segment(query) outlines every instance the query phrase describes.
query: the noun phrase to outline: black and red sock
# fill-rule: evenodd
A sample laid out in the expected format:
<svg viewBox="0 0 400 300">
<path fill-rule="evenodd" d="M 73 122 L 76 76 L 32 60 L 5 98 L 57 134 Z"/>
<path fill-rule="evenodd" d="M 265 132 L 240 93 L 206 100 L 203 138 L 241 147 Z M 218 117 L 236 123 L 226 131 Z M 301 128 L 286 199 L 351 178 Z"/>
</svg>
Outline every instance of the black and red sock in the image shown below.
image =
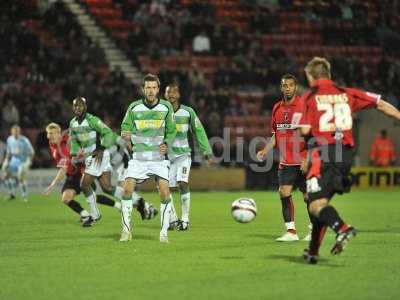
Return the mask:
<svg viewBox="0 0 400 300">
<path fill-rule="evenodd" d="M 281 197 L 282 208 L 282 212 L 283 218 L 285 223 L 294 222 L 294 207 L 292 199 L 292 196 L 289 196 L 285 197 Z"/>
<path fill-rule="evenodd" d="M 83 211 L 83 209 L 81 205 L 77 201 L 73 200 L 72 200 L 65 204 L 68 206 L 74 211 L 79 214 Z"/>
<path fill-rule="evenodd" d="M 114 207 L 115 205 L 115 201 L 104 195 L 96 195 L 97 201 L 97 203 L 108 206 Z"/>
<path fill-rule="evenodd" d="M 320 222 L 327 226 L 328 226 L 337 233 L 341 232 L 347 229 L 348 227 L 340 217 L 336 209 L 332 206 L 327 206 L 323 208 L 322 208 L 319 214 L 318 218 Z"/>
</svg>

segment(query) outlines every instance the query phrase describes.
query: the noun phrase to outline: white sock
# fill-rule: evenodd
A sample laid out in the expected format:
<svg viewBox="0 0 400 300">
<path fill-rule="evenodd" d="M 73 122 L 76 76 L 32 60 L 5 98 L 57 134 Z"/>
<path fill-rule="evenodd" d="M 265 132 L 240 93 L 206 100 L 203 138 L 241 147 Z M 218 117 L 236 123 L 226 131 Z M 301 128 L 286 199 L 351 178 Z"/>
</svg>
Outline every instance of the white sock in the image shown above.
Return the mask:
<svg viewBox="0 0 400 300">
<path fill-rule="evenodd" d="M 178 221 L 178 217 L 174 206 L 172 194 L 170 197 L 171 201 L 170 204 L 171 202 L 170 215 L 170 219 L 169 221 L 170 223 Z"/>
<path fill-rule="evenodd" d="M 120 186 L 116 186 L 115 189 L 113 196 L 118 199 L 121 200 L 124 192 L 124 189 Z"/>
<path fill-rule="evenodd" d="M 122 227 L 122 231 L 126 232 L 130 232 L 131 230 L 131 220 L 132 208 L 133 208 L 131 199 L 125 200 L 127 199 L 122 199 L 121 202 L 121 217 Z"/>
<path fill-rule="evenodd" d="M 170 222 L 170 215 L 171 205 L 171 201 L 167 202 L 169 203 L 161 203 L 160 206 L 160 212 L 161 226 L 161 230 L 160 234 L 163 235 L 167 235 Z"/>
<path fill-rule="evenodd" d="M 138 202 L 141 197 L 135 190 L 132 194 L 131 200 L 132 200 L 134 208 L 135 207 L 136 207 L 138 203 Z"/>
<path fill-rule="evenodd" d="M 27 196 L 27 186 L 25 181 L 20 181 L 21 192 L 22 198 L 26 198 Z"/>
<path fill-rule="evenodd" d="M 190 207 L 191 195 L 189 191 L 188 193 L 182 194 L 181 193 L 181 198 L 182 216 L 182 221 L 187 222 L 189 222 L 189 215 Z"/>
<path fill-rule="evenodd" d="M 92 191 L 90 195 L 85 197 L 88 203 L 90 210 L 90 215 L 94 218 L 96 219 L 100 217 L 100 212 L 97 206 L 96 197 L 95 193 Z"/>
<path fill-rule="evenodd" d="M 295 222 L 287 222 L 286 224 L 285 222 L 286 229 L 289 230 L 296 230 L 295 226 Z"/>
</svg>

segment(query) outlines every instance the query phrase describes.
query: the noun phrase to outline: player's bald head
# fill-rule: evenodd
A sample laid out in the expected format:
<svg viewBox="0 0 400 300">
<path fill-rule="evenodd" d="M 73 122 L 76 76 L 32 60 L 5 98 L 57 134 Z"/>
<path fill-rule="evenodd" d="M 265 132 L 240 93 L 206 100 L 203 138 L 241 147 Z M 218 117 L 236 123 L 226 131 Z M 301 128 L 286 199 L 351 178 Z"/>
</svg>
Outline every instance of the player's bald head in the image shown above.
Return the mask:
<svg viewBox="0 0 400 300">
<path fill-rule="evenodd" d="M 72 102 L 74 103 L 72 104 L 78 103 L 83 104 L 85 106 L 87 105 L 86 100 L 84 97 L 79 97 L 81 96 L 74 98 Z"/>
</svg>

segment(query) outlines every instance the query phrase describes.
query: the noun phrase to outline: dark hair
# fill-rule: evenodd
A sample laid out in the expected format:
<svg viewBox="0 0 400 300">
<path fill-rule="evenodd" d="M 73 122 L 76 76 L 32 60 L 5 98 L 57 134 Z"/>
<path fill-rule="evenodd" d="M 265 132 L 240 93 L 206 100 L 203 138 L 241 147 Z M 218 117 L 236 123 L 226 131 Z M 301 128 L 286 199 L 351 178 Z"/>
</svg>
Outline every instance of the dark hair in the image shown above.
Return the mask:
<svg viewBox="0 0 400 300">
<path fill-rule="evenodd" d="M 146 82 L 150 81 L 157 82 L 159 88 L 160 86 L 160 81 L 158 77 L 159 76 L 154 75 L 149 73 L 145 75 L 142 82 L 142 86 L 144 87 L 145 83 Z"/>
<path fill-rule="evenodd" d="M 287 73 L 288 74 L 284 74 L 281 78 L 281 84 L 283 80 L 287 80 L 290 79 L 294 81 L 297 86 L 297 79 L 294 75 Z"/>
</svg>

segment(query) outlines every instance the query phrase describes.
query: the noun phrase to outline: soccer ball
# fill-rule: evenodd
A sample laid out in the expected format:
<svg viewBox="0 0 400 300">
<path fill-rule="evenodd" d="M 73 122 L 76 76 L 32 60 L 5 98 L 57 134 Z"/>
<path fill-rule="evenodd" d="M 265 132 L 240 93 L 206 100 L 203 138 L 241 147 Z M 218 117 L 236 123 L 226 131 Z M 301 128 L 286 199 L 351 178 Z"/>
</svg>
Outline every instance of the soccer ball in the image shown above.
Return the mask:
<svg viewBox="0 0 400 300">
<path fill-rule="evenodd" d="M 256 204 L 254 200 L 250 198 L 239 198 L 232 203 L 231 212 L 234 219 L 238 222 L 242 223 L 246 223 L 250 222 L 255 219 L 255 218 L 257 214 L 257 209 Z"/>
</svg>

